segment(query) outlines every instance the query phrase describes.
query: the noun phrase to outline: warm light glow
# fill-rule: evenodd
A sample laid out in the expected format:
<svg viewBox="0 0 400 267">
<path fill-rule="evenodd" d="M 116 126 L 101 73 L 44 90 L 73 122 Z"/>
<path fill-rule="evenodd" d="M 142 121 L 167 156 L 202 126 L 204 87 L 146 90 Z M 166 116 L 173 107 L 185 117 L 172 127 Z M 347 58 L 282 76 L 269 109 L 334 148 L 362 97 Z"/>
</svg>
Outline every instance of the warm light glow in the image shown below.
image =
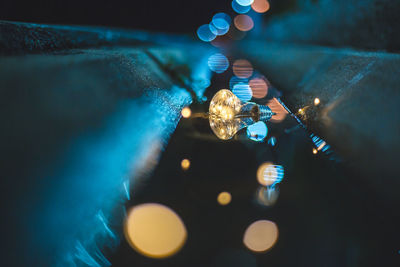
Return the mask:
<svg viewBox="0 0 400 267">
<path fill-rule="evenodd" d="M 255 12 L 260 13 L 264 13 L 268 11 L 270 7 L 270 5 L 268 1 L 266 0 L 254 0 L 254 1 L 251 5 L 252 8 Z"/>
<path fill-rule="evenodd" d="M 222 192 L 218 195 L 217 200 L 220 205 L 228 205 L 231 201 L 232 198 L 230 193 L 228 192 Z"/>
<path fill-rule="evenodd" d="M 314 101 L 314 105 L 316 106 L 320 104 L 320 99 L 319 98 L 315 98 Z"/>
<path fill-rule="evenodd" d="M 260 186 L 258 190 L 257 191 L 257 195 L 256 195 L 258 203 L 264 206 L 271 206 L 275 204 L 278 198 L 279 194 L 279 188 L 276 186 L 267 186 L 269 187 Z"/>
<path fill-rule="evenodd" d="M 266 163 L 261 164 L 257 171 L 257 178 L 258 182 L 262 185 L 267 186 L 273 185 L 279 183 L 283 179 L 284 173 L 283 167 L 279 165 L 274 165 L 270 162 L 266 162 Z"/>
<path fill-rule="evenodd" d="M 266 82 L 261 78 L 254 78 L 250 80 L 249 84 L 251 89 L 253 93 L 253 97 L 256 98 L 263 98 L 267 95 L 268 91 L 268 86 Z"/>
<path fill-rule="evenodd" d="M 136 206 L 130 210 L 125 221 L 124 229 L 126 238 L 131 247 L 141 254 L 153 258 L 163 258 L 171 256 L 179 251 L 185 243 L 187 236 L 186 228 L 180 217 L 172 210 L 164 205 L 153 203 L 149 203 Z"/>
<path fill-rule="evenodd" d="M 319 151 L 315 148 L 313 148 L 313 154 L 317 154 L 318 152 Z"/>
<path fill-rule="evenodd" d="M 237 15 L 234 19 L 234 24 L 238 30 L 243 31 L 249 31 L 254 27 L 254 23 L 251 17 L 250 16 L 241 14 L 242 15 Z"/>
<path fill-rule="evenodd" d="M 246 247 L 250 250 L 256 252 L 264 252 L 271 248 L 276 242 L 278 238 L 278 227 L 274 222 L 266 220 L 260 220 L 251 224 L 246 230 L 244 234 L 243 242 Z"/>
<path fill-rule="evenodd" d="M 191 115 L 191 109 L 188 107 L 186 107 L 182 109 L 181 113 L 184 118 L 189 118 Z"/>
<path fill-rule="evenodd" d="M 253 68 L 250 62 L 244 59 L 240 59 L 233 62 L 233 71 L 235 75 L 239 78 L 244 79 L 249 78 L 253 73 Z"/>
<path fill-rule="evenodd" d="M 274 123 L 277 123 L 283 121 L 286 117 L 288 113 L 286 109 L 282 106 L 276 98 L 274 98 L 267 102 L 267 104 L 274 113 L 276 113 L 277 114 L 273 115 L 270 121 Z"/>
<path fill-rule="evenodd" d="M 241 102 L 239 98 L 235 94 L 228 90 L 222 89 L 215 94 L 210 102 L 209 111 L 209 122 L 212 130 L 218 138 L 225 140 L 231 139 L 238 131 L 255 123 L 258 121 L 268 121 L 272 115 L 271 109 L 267 106 L 259 105 L 252 102 Z"/>
<path fill-rule="evenodd" d="M 189 169 L 190 165 L 190 161 L 187 159 L 183 159 L 181 162 L 181 166 L 183 170 L 185 170 Z"/>
</svg>

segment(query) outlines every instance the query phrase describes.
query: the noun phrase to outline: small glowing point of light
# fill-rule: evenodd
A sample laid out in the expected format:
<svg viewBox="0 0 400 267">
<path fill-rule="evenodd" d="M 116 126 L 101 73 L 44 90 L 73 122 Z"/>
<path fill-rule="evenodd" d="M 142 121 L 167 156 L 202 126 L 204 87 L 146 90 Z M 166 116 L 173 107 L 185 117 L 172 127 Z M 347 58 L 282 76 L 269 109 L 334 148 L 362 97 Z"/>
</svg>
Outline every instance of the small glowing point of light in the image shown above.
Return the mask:
<svg viewBox="0 0 400 267">
<path fill-rule="evenodd" d="M 188 107 L 184 107 L 186 108 L 183 108 L 181 112 L 182 116 L 182 117 L 186 118 L 189 118 L 191 115 L 191 109 Z"/>
<path fill-rule="evenodd" d="M 231 201 L 232 198 L 230 193 L 228 192 L 222 192 L 218 195 L 217 200 L 220 205 L 228 205 Z"/>
<path fill-rule="evenodd" d="M 271 248 L 276 242 L 278 238 L 278 227 L 274 222 L 266 220 L 260 220 L 251 224 L 246 230 L 244 234 L 243 242 L 246 247 L 250 250 L 256 252 L 264 252 Z"/>
<path fill-rule="evenodd" d="M 253 0 L 235 0 L 239 5 L 244 6 L 248 6 L 253 5 L 251 4 L 255 1 Z"/>
<path fill-rule="evenodd" d="M 240 60 L 235 60 L 233 64 L 233 71 L 235 75 L 239 78 L 245 79 L 250 77 L 253 73 L 253 68 L 250 62 L 246 60 L 242 59 L 238 59 Z"/>
<path fill-rule="evenodd" d="M 217 73 L 222 73 L 227 70 L 229 66 L 229 62 L 227 58 L 222 54 L 221 53 L 217 53 L 212 55 L 211 55 L 208 60 L 208 65 L 211 70 Z"/>
<path fill-rule="evenodd" d="M 250 80 L 249 84 L 253 93 L 253 97 L 258 98 L 263 98 L 267 95 L 268 91 L 268 86 L 266 82 L 263 79 L 259 78 L 254 78 Z"/>
<path fill-rule="evenodd" d="M 256 198 L 257 196 L 257 202 L 262 205 L 267 206 L 271 206 L 275 204 L 279 196 L 279 190 L 278 186 L 267 186 L 269 187 L 260 186 L 258 190 L 257 191 Z"/>
<path fill-rule="evenodd" d="M 261 164 L 257 171 L 257 178 L 258 182 L 262 185 L 267 186 L 275 185 L 281 182 L 284 176 L 284 170 L 282 166 L 280 165 L 274 165 L 269 162 L 268 162 Z"/>
<path fill-rule="evenodd" d="M 213 33 L 213 31 L 216 31 L 214 26 L 212 26 L 208 24 L 203 24 L 205 25 L 200 26 L 197 31 L 197 36 L 198 34 L 199 39 L 205 42 L 209 42 L 215 39 L 216 38 L 216 34 Z"/>
<path fill-rule="evenodd" d="M 188 170 L 190 166 L 191 163 L 190 162 L 188 159 L 183 159 L 181 162 L 181 166 L 183 170 Z"/>
<path fill-rule="evenodd" d="M 239 83 L 235 85 L 232 91 L 241 101 L 245 102 L 249 101 L 252 97 L 252 92 L 249 85 L 244 83 Z"/>
<path fill-rule="evenodd" d="M 276 138 L 275 137 L 271 137 L 270 139 L 269 137 L 268 143 L 269 145 L 274 146 L 276 145 Z"/>
<path fill-rule="evenodd" d="M 163 258 L 171 256 L 179 251 L 183 246 L 187 237 L 187 230 L 181 218 L 170 208 L 160 204 L 152 203 L 147 203 L 136 206 L 130 210 L 127 216 L 124 227 L 125 236 L 129 244 L 138 252 L 148 257 L 155 258 Z"/>
<path fill-rule="evenodd" d="M 274 98 L 267 102 L 267 104 L 275 115 L 273 115 L 270 121 L 274 123 L 278 123 L 284 120 L 286 117 L 288 113 L 287 111 L 280 103 L 276 98 Z"/>
<path fill-rule="evenodd" d="M 238 30 L 243 31 L 249 31 L 254 27 L 254 23 L 251 17 L 247 15 L 243 15 L 237 15 L 234 19 L 234 24 Z"/>
<path fill-rule="evenodd" d="M 317 154 L 318 152 L 318 150 L 314 148 L 313 149 L 313 154 Z"/>
<path fill-rule="evenodd" d="M 270 8 L 270 5 L 268 1 L 266 0 L 254 0 L 254 1 L 251 5 L 252 9 L 256 12 L 259 13 L 263 13 L 267 12 Z"/>
<path fill-rule="evenodd" d="M 234 76 L 230 79 L 229 84 L 231 90 L 232 90 L 236 84 L 243 83 L 247 84 L 248 83 L 248 79 L 244 78 L 240 78 L 236 76 Z"/>
<path fill-rule="evenodd" d="M 251 7 L 250 5 L 248 6 L 244 6 L 239 4 L 234 0 L 232 2 L 232 8 L 236 13 L 243 14 L 248 13 L 246 12 L 250 11 Z"/>
<path fill-rule="evenodd" d="M 252 140 L 258 142 L 259 142 L 263 141 L 266 137 L 268 133 L 268 129 L 265 123 L 261 121 L 260 122 L 256 122 L 255 124 L 248 126 L 247 131 L 247 137 Z"/>
<path fill-rule="evenodd" d="M 319 98 L 315 98 L 314 101 L 314 105 L 316 106 L 320 104 L 320 99 Z"/>
</svg>

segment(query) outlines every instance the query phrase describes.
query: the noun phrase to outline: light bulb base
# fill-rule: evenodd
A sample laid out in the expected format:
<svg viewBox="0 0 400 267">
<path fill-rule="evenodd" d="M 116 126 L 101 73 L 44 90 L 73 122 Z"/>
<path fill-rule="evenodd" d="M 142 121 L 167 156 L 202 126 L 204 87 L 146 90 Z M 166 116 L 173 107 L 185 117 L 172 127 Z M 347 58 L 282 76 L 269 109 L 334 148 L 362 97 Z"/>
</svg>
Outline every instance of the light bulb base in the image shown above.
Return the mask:
<svg viewBox="0 0 400 267">
<path fill-rule="evenodd" d="M 259 121 L 265 121 L 263 122 L 269 121 L 274 114 L 268 106 L 260 105 L 259 106 Z"/>
</svg>

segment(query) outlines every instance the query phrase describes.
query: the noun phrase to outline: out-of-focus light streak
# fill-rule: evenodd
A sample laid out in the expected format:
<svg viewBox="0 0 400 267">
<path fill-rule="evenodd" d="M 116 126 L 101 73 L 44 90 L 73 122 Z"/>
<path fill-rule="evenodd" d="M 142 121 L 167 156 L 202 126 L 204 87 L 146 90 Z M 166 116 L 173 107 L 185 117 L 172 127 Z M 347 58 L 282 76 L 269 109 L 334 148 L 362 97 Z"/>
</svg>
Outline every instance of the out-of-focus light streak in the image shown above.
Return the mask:
<svg viewBox="0 0 400 267">
<path fill-rule="evenodd" d="M 182 109 L 181 113 L 182 117 L 187 118 L 189 118 L 190 117 L 192 113 L 190 108 L 188 107 L 186 107 Z"/>
<path fill-rule="evenodd" d="M 228 192 L 222 192 L 218 195 L 217 199 L 218 203 L 223 206 L 228 205 L 231 201 L 232 197 L 230 193 Z"/>
<path fill-rule="evenodd" d="M 243 242 L 246 247 L 250 250 L 256 252 L 264 252 L 273 247 L 276 242 L 278 238 L 278 229 L 277 225 L 273 222 L 268 220 L 260 220 L 251 224 L 246 230 L 244 234 Z"/>
<path fill-rule="evenodd" d="M 268 133 L 268 129 L 265 123 L 261 121 L 257 122 L 252 125 L 248 126 L 247 131 L 247 137 L 252 140 L 258 142 L 262 142 L 266 137 Z"/>
<path fill-rule="evenodd" d="M 252 97 L 252 92 L 249 85 L 245 83 L 239 83 L 235 85 L 232 91 L 241 101 L 245 102 L 249 101 Z"/>
<path fill-rule="evenodd" d="M 276 144 L 276 138 L 274 137 L 272 137 L 268 139 L 268 144 L 272 146 L 273 148 Z"/>
<path fill-rule="evenodd" d="M 251 5 L 252 8 L 255 12 L 259 13 L 263 13 L 267 12 L 270 8 L 270 3 L 266 0 L 254 0 L 254 1 Z"/>
<path fill-rule="evenodd" d="M 253 68 L 250 62 L 244 59 L 237 59 L 239 60 L 235 60 L 233 64 L 233 72 L 238 78 L 245 79 L 249 78 L 253 73 Z"/>
<path fill-rule="evenodd" d="M 210 69 L 214 72 L 218 73 L 222 73 L 226 71 L 227 70 L 229 66 L 229 62 L 227 58 L 223 54 L 219 53 L 214 53 L 216 54 L 211 55 L 208 60 L 208 65 Z"/>
<path fill-rule="evenodd" d="M 125 236 L 130 246 L 142 255 L 152 258 L 165 258 L 176 254 L 183 246 L 187 237 L 187 230 L 182 220 L 173 210 L 166 206 L 155 203 L 148 203 L 133 207 L 129 212 L 125 221 L 124 230 Z"/>
<path fill-rule="evenodd" d="M 254 23 L 252 18 L 251 17 L 247 15 L 241 14 L 242 15 L 237 15 L 234 19 L 234 24 L 238 30 L 243 31 L 249 31 L 254 27 Z"/>
</svg>

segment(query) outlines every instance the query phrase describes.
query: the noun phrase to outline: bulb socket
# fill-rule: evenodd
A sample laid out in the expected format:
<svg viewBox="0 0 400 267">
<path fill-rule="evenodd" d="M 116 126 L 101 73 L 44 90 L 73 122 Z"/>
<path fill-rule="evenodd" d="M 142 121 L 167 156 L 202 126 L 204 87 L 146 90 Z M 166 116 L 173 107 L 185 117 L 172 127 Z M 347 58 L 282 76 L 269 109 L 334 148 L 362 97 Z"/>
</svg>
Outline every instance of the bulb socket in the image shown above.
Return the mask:
<svg viewBox="0 0 400 267">
<path fill-rule="evenodd" d="M 274 114 L 271 109 L 267 106 L 262 105 L 258 105 L 259 113 L 259 121 L 269 121 Z"/>
</svg>

